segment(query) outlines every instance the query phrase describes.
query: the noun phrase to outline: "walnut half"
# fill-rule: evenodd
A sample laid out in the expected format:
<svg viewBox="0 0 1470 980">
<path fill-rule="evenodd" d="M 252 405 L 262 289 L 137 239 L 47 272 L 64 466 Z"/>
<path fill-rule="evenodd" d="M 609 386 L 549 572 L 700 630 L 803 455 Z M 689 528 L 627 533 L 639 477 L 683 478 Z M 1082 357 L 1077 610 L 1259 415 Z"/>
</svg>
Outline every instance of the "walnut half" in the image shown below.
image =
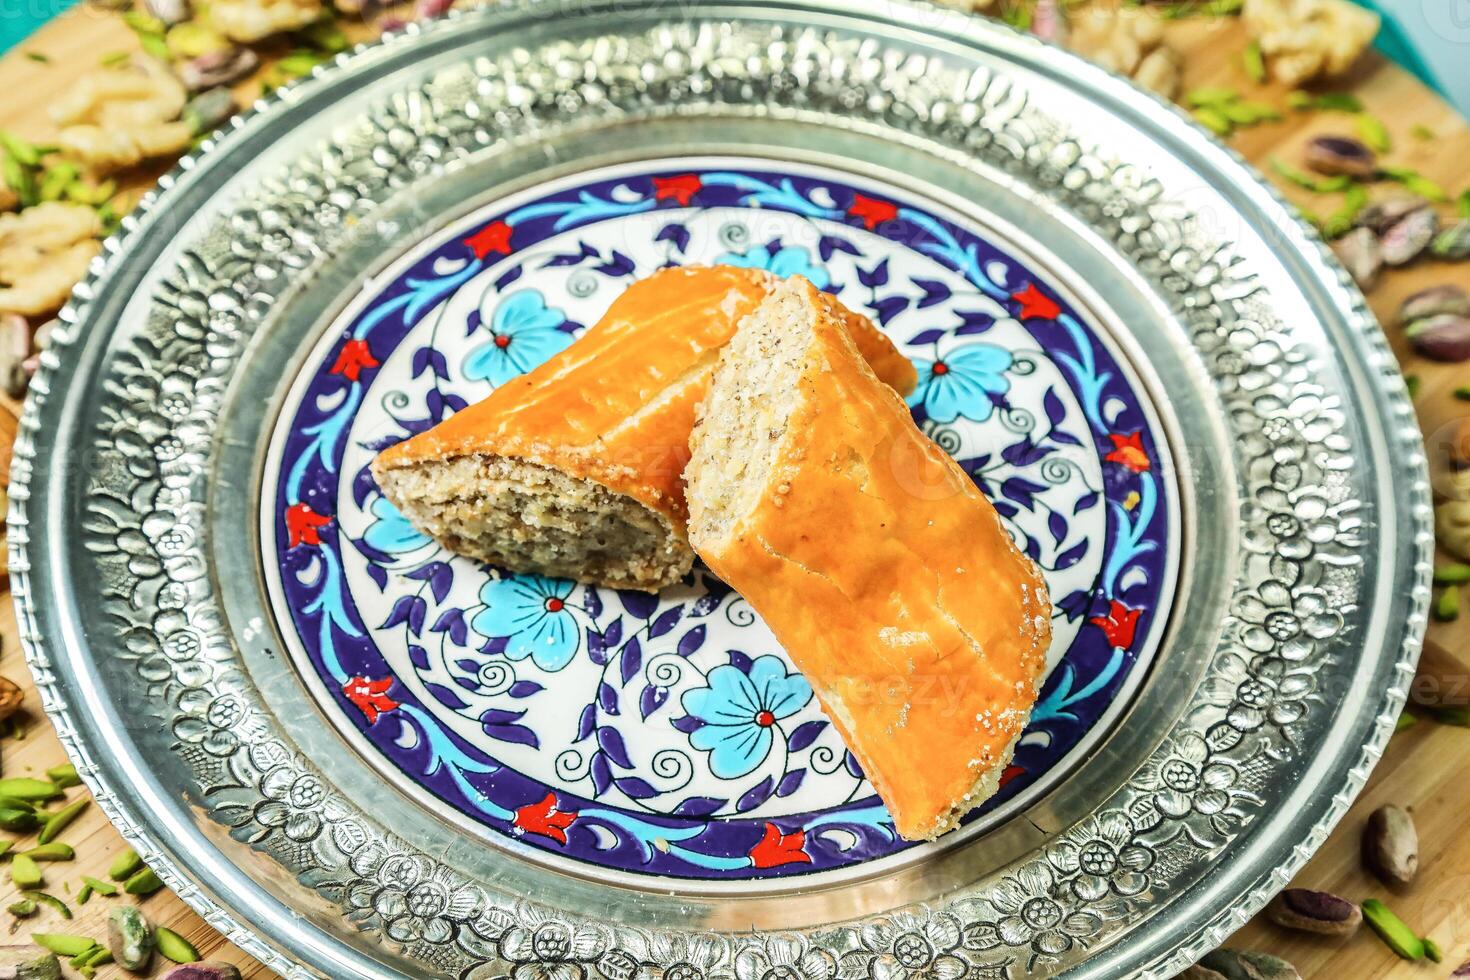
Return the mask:
<svg viewBox="0 0 1470 980">
<path fill-rule="evenodd" d="M 102 230 L 99 216 L 92 208 L 71 203 L 46 202 L 17 213 L 0 215 L 0 311 L 32 316 L 54 311 L 64 303 L 74 285 L 84 276 L 88 264 L 101 248 L 96 238 Z"/>
<path fill-rule="evenodd" d="M 1068 47 L 1107 69 L 1127 76 L 1167 98 L 1174 97 L 1180 82 L 1180 60 L 1178 54 L 1164 42 L 1164 28 L 1158 17 L 1143 8 L 1102 6 L 1081 10 L 1069 22 Z"/>
<path fill-rule="evenodd" d="M 320 0 L 217 0 L 208 7 L 208 18 L 214 28 L 235 42 L 254 43 L 274 34 L 303 29 L 319 19 L 323 11 Z"/>
<path fill-rule="evenodd" d="M 124 169 L 147 158 L 173 156 L 183 151 L 193 137 L 189 125 L 178 120 L 188 97 L 180 82 L 162 71 L 123 68 L 103 70 L 84 76 L 52 106 L 51 114 L 61 128 L 57 144 L 64 153 L 98 172 Z"/>
<path fill-rule="evenodd" d="M 1347 71 L 1376 36 L 1380 25 L 1380 16 L 1344 0 L 1245 0 L 1242 13 L 1247 28 L 1259 44 L 1269 72 L 1274 79 L 1290 85 L 1298 85 L 1319 77 L 1330 77 Z"/>
</svg>

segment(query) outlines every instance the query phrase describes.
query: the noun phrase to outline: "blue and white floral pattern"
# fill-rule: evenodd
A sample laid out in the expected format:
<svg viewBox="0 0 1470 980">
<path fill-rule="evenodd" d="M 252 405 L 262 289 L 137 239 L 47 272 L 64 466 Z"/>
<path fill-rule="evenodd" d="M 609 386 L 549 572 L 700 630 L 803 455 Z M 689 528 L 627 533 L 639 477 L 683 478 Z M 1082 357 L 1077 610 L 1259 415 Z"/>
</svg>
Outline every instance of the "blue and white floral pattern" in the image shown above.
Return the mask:
<svg viewBox="0 0 1470 980">
<path fill-rule="evenodd" d="M 533 289 L 522 289 L 501 297 L 487 296 L 487 302 L 493 301 L 493 309 L 477 311 L 470 321 L 471 329 L 488 323 L 489 340 L 471 349 L 463 365 L 464 374 L 469 380 L 486 381 L 496 386 L 533 369 L 571 344 L 574 337 L 560 329 L 567 319 L 557 310 L 549 308 L 541 292 Z"/>
<path fill-rule="evenodd" d="M 929 419 L 942 424 L 952 423 L 961 417 L 977 422 L 987 422 L 1012 385 L 1006 373 L 1015 363 L 1010 351 L 986 342 L 959 345 L 937 359 L 914 358 L 918 382 L 908 401 L 911 407 L 921 407 Z"/>
<path fill-rule="evenodd" d="M 532 574 L 518 574 L 489 580 L 481 586 L 479 596 L 485 607 L 471 620 L 471 627 L 485 637 L 505 640 L 502 652 L 509 660 L 520 661 L 529 657 L 542 671 L 555 672 L 564 668 L 576 653 L 580 643 L 580 629 L 568 601 L 576 583 Z"/>
<path fill-rule="evenodd" d="M 338 723 L 442 805 L 549 854 L 608 867 L 666 875 L 735 879 L 825 872 L 906 848 L 843 740 L 765 625 L 740 597 L 702 570 L 657 597 L 505 572 L 447 553 L 408 523 L 377 490 L 368 464 L 379 449 L 421 432 L 564 349 L 632 279 L 669 264 L 723 262 L 806 276 L 882 324 L 920 370 L 911 404 L 916 421 L 984 489 L 1019 544 L 1044 570 L 1056 605 L 1051 675 L 1001 791 L 974 822 L 984 827 L 989 808 L 1039 790 L 1046 772 L 1088 749 L 1106 707 L 1136 684 L 1168 608 L 1177 521 L 1166 449 L 1122 364 L 1056 293 L 994 241 L 908 202 L 893 188 L 854 185 L 829 173 L 742 168 L 663 172 L 644 164 L 622 168 L 604 178 L 572 178 L 502 210 L 481 213 L 381 278 L 383 291 L 336 329 L 311 358 L 308 382 L 279 423 L 272 523 L 282 622 L 292 626 L 294 654 L 334 692 Z M 1242 715 L 1269 725 L 1290 712 L 1297 687 L 1288 664 L 1276 691 L 1221 690 Z"/>
<path fill-rule="evenodd" d="M 412 552 L 430 543 L 430 538 L 413 527 L 406 517 L 384 496 L 376 496 L 368 509 L 374 520 L 363 535 L 364 542 L 371 547 L 386 554 L 394 555 Z"/>
<path fill-rule="evenodd" d="M 730 663 L 716 668 L 705 677 L 708 686 L 686 690 L 681 701 L 687 716 L 702 723 L 689 734 L 690 744 L 697 750 L 709 753 L 710 771 L 719 779 L 737 779 L 755 770 L 769 756 L 775 736 L 776 725 L 806 706 L 812 696 L 811 686 L 801 675 L 793 672 L 784 658 L 768 655 L 755 659 L 746 671 Z"/>
</svg>

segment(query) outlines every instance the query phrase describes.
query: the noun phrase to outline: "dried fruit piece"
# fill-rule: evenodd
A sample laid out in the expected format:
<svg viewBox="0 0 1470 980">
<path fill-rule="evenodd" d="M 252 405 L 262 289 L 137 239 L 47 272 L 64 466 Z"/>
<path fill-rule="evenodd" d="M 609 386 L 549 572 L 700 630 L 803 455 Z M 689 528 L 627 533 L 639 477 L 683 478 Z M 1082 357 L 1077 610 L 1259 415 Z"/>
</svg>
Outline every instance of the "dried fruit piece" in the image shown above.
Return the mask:
<svg viewBox="0 0 1470 980">
<path fill-rule="evenodd" d="M 1406 328 L 1405 332 L 1415 350 L 1422 355 L 1434 360 L 1454 363 L 1470 359 L 1470 317 L 1451 314 L 1443 314 L 1414 321 Z"/>
<path fill-rule="evenodd" d="M 227 963 L 211 961 L 204 961 L 174 967 L 162 976 L 159 980 L 241 980 L 241 975 L 236 967 Z"/>
<path fill-rule="evenodd" d="M 1373 150 L 1359 140 L 1338 136 L 1322 136 L 1313 139 L 1308 143 L 1305 152 L 1305 160 L 1308 166 L 1320 173 L 1331 175 L 1347 175 L 1357 177 L 1370 177 L 1377 172 L 1377 158 Z"/>
<path fill-rule="evenodd" d="M 161 955 L 175 963 L 184 964 L 197 962 L 199 958 L 197 950 L 185 939 L 175 932 L 159 925 L 155 932 L 156 948 Z"/>
<path fill-rule="evenodd" d="M 1288 928 L 1325 935 L 1346 936 L 1355 932 L 1361 924 L 1362 916 L 1360 909 L 1354 903 L 1326 892 L 1295 888 L 1288 888 L 1279 894 L 1267 908 L 1267 916 L 1278 924 Z"/>
<path fill-rule="evenodd" d="M 1432 208 L 1428 207 L 1409 213 L 1386 229 L 1379 237 L 1385 265 L 1400 266 L 1410 262 L 1426 249 L 1433 240 L 1439 227 L 1438 216 Z"/>
<path fill-rule="evenodd" d="M 108 918 L 108 947 L 117 963 L 126 969 L 134 971 L 143 969 L 151 958 L 155 943 L 154 933 L 140 910 L 133 905 L 119 905 L 110 910 Z"/>
<path fill-rule="evenodd" d="M 1377 281 L 1383 267 L 1382 251 L 1377 237 L 1369 227 L 1358 227 L 1338 238 L 1332 245 L 1334 252 L 1360 287 L 1365 290 L 1371 289 Z"/>
<path fill-rule="evenodd" d="M 1458 285 L 1447 284 L 1427 288 L 1411 294 L 1400 304 L 1397 318 L 1401 324 L 1406 325 L 1421 319 L 1442 314 L 1470 316 L 1470 294 Z"/>
<path fill-rule="evenodd" d="M 1424 943 L 1410 928 L 1380 901 L 1375 899 L 1368 899 L 1363 902 L 1362 909 L 1363 916 L 1370 926 L 1397 955 L 1404 959 L 1415 960 L 1423 958 L 1425 954 Z"/>
<path fill-rule="evenodd" d="M 1418 870 L 1418 838 L 1412 818 L 1408 812 L 1393 804 L 1386 804 L 1373 812 L 1366 823 L 1362 838 L 1362 856 L 1365 867 L 1386 883 L 1401 886 L 1411 883 Z"/>
</svg>

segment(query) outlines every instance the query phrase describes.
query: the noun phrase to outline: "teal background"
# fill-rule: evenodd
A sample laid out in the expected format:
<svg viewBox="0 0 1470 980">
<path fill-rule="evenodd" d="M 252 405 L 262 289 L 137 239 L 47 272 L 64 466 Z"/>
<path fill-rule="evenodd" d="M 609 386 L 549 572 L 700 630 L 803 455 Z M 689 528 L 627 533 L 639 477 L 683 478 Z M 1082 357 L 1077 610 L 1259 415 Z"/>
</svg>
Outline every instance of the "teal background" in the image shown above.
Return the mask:
<svg viewBox="0 0 1470 980">
<path fill-rule="evenodd" d="M 73 4 L 76 0 L 0 0 L 0 54 L 18 44 L 43 24 Z"/>
<path fill-rule="evenodd" d="M 1463 112 L 1470 116 L 1470 19 L 1470 0 L 1357 0 L 1361 5 L 1377 10 L 1384 18 L 1384 26 L 1375 45 L 1388 57 L 1411 71 L 1447 98 Z M 12 48 L 47 21 L 71 5 L 76 0 L 0 0 L 0 54 Z"/>
</svg>

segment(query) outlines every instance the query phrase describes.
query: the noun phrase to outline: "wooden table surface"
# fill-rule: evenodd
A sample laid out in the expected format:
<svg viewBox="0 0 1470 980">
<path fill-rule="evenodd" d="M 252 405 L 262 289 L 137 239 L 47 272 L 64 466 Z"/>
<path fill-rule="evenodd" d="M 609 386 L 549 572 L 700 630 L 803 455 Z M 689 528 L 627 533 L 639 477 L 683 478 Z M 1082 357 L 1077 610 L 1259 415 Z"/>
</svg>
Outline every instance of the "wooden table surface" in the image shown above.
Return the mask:
<svg viewBox="0 0 1470 980">
<path fill-rule="evenodd" d="M 1350 980 L 1444 976 L 1470 957 L 1470 783 L 1458 767 L 1470 757 L 1470 730 L 1425 721 L 1396 736 L 1365 790 L 1329 841 L 1296 879 L 1297 885 L 1328 890 L 1357 901 L 1378 895 L 1421 933 L 1433 937 L 1446 952 L 1443 966 L 1400 962 L 1366 928 L 1349 941 L 1322 939 L 1284 931 L 1259 918 L 1240 931 L 1230 945 L 1263 950 L 1293 961 L 1304 977 Z M 1414 78 L 1373 54 L 1333 89 L 1351 91 L 1388 126 L 1395 140 L 1390 161 L 1415 168 L 1458 193 L 1470 182 L 1470 126 Z M 69 76 L 92 69 L 103 53 L 138 50 L 136 39 L 115 15 L 85 6 L 58 19 L 0 61 L 0 92 L 53 91 Z M 1452 388 L 1470 383 L 1470 366 L 1433 364 L 1413 356 L 1393 318 L 1400 300 L 1417 289 L 1450 281 L 1470 287 L 1470 266 L 1425 262 L 1387 274 L 1369 298 L 1407 372 L 1419 378 L 1418 410 L 1436 468 L 1445 465 L 1434 447 L 1443 444 L 1449 424 L 1470 413 L 1470 403 L 1453 399 Z M 1168 41 L 1185 55 L 1185 87 L 1226 85 L 1255 99 L 1285 107 L 1284 87 L 1250 85 L 1239 64 L 1246 37 L 1239 21 L 1195 19 L 1170 24 Z M 1389 801 L 1413 810 L 1421 839 L 1421 870 L 1413 887 L 1392 893 L 1359 869 L 1359 833 L 1368 813 Z M 38 775 L 66 759 L 37 703 L 19 650 L 11 602 L 0 600 L 0 673 L 27 688 L 26 736 L 3 741 L 3 775 Z M 1420 699 L 1470 701 L 1470 618 L 1432 626 L 1417 690 Z M 1315 134 L 1352 132 L 1349 118 L 1338 113 L 1285 113 L 1284 120 L 1236 132 L 1231 145 L 1260 165 L 1271 155 L 1299 164 L 1302 145 Z M 83 873 L 100 877 L 123 844 L 94 806 L 62 837 L 78 850 L 75 862 L 44 865 L 49 889 L 70 900 Z M 166 890 L 144 901 L 148 918 L 185 935 L 205 956 L 236 963 L 248 979 L 274 975 L 218 936 Z M 106 908 L 120 899 L 95 898 L 68 923 L 49 910 L 22 924 L 12 942 L 23 941 L 29 931 L 59 931 L 104 937 Z M 50 130 L 43 99 L 6 99 L 0 102 L 0 126 L 40 142 Z M 1317 212 L 1332 208 L 1297 187 L 1286 187 L 1289 198 Z M 146 172 L 133 175 L 125 186 L 144 188 L 156 175 Z M 16 898 L 7 878 L 0 886 L 0 908 Z M 1434 132 L 1432 141 L 1410 135 L 1415 126 Z M 97 976 L 129 976 L 114 967 L 104 967 Z M 47 55 L 49 64 L 25 57 L 26 51 Z M 0 454 L 8 459 L 8 444 L 0 436 Z"/>
</svg>

